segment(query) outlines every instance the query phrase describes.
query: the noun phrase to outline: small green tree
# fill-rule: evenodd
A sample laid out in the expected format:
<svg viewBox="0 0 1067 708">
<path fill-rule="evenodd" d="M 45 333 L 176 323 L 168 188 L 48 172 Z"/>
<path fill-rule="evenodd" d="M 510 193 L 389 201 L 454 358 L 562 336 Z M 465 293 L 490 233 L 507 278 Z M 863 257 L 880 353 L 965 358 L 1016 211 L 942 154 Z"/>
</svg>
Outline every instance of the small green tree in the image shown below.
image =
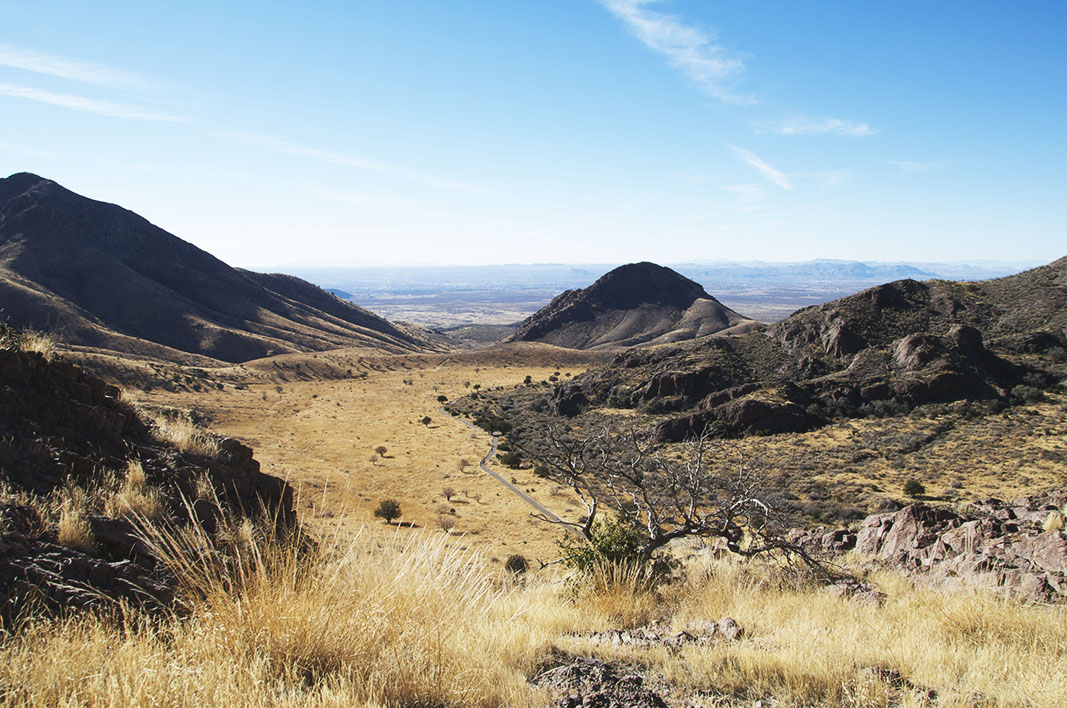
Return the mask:
<svg viewBox="0 0 1067 708">
<path fill-rule="evenodd" d="M 399 518 L 401 514 L 400 505 L 396 500 L 390 499 L 382 500 L 373 513 L 375 517 L 383 518 L 387 524 L 391 523 L 393 519 Z"/>
<path fill-rule="evenodd" d="M 429 425 L 432 421 L 431 417 L 427 416 L 426 416 L 421 419 L 421 423 L 425 426 L 429 426 Z"/>
<path fill-rule="evenodd" d="M 440 403 L 444 403 L 448 401 L 448 400 L 447 396 L 443 395 L 438 395 L 436 400 Z"/>
<path fill-rule="evenodd" d="M 921 481 L 912 477 L 906 481 L 903 488 L 904 493 L 908 496 L 914 498 L 923 495 L 926 491 L 925 487 Z"/>
</svg>

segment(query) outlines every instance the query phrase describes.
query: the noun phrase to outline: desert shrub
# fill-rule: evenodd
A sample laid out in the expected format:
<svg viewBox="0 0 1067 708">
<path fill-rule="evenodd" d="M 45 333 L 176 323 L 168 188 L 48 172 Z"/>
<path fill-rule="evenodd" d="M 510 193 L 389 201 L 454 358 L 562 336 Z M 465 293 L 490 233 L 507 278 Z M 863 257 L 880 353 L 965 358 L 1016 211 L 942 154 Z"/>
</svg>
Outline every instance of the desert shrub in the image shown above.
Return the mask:
<svg viewBox="0 0 1067 708">
<path fill-rule="evenodd" d="M 606 399 L 606 406 L 613 408 L 622 409 L 631 408 L 630 395 L 621 389 L 613 389 Z"/>
<path fill-rule="evenodd" d="M 524 574 L 528 570 L 529 564 L 526 558 L 519 554 L 512 554 L 507 559 L 505 563 L 505 569 L 516 575 Z"/>
<path fill-rule="evenodd" d="M 919 479 L 911 478 L 905 482 L 903 489 L 904 493 L 908 496 L 914 498 L 926 493 L 926 489 L 923 483 Z"/>
<path fill-rule="evenodd" d="M 522 462 L 522 455 L 513 451 L 509 451 L 500 456 L 501 463 L 513 469 L 518 468 Z"/>
<path fill-rule="evenodd" d="M 543 465 L 539 465 L 533 468 L 533 474 L 539 478 L 546 479 L 551 476 L 551 472 L 548 467 Z"/>
<path fill-rule="evenodd" d="M 1024 384 L 1019 384 L 1012 388 L 1011 393 L 1012 398 L 1016 401 L 1026 403 L 1034 403 L 1043 401 L 1045 397 L 1042 391 L 1036 387 Z"/>
<path fill-rule="evenodd" d="M 647 563 L 642 563 L 641 552 L 647 540 L 639 530 L 616 518 L 612 517 L 598 522 L 592 530 L 590 540 L 567 535 L 556 542 L 562 553 L 563 564 L 577 571 L 579 581 L 587 581 L 597 577 L 603 580 L 617 573 L 628 575 L 636 571 L 647 574 L 646 579 L 654 584 L 665 577 L 674 564 L 667 556 L 655 557 Z"/>
<path fill-rule="evenodd" d="M 670 407 L 668 403 L 665 399 L 657 397 L 644 402 L 640 407 L 641 412 L 653 415 L 666 412 L 670 410 Z"/>
<path fill-rule="evenodd" d="M 386 523 L 390 523 L 393 519 L 398 518 L 401 514 L 400 505 L 396 500 L 390 499 L 382 500 L 372 514 L 376 517 L 384 519 Z"/>
<path fill-rule="evenodd" d="M 436 400 L 440 403 L 444 403 L 448 401 L 448 400 L 447 396 L 443 395 L 438 395 Z"/>
</svg>

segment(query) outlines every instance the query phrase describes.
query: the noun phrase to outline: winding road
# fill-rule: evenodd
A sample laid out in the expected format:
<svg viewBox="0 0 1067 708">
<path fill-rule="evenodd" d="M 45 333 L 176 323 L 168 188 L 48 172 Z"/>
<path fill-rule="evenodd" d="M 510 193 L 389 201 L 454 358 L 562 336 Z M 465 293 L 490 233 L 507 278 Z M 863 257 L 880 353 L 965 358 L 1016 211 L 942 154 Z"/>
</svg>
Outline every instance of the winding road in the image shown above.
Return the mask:
<svg viewBox="0 0 1067 708">
<path fill-rule="evenodd" d="M 496 454 L 499 440 L 500 433 L 492 433 L 490 451 L 480 460 L 480 466 L 482 470 L 494 478 L 544 516 L 548 520 L 559 525 L 573 533 L 577 533 L 573 528 L 538 502 L 491 468 L 488 463 Z M 465 425 L 470 428 L 481 431 L 482 429 L 465 419 L 454 415 L 442 405 L 439 409 L 442 414 Z"/>
</svg>

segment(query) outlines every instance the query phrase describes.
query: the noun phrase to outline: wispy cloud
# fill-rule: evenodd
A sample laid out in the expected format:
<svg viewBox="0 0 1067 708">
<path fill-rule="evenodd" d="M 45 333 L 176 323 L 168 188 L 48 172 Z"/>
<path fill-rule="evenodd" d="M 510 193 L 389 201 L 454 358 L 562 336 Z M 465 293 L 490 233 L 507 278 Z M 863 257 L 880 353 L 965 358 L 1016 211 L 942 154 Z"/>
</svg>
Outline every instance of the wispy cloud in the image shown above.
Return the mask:
<svg viewBox="0 0 1067 708">
<path fill-rule="evenodd" d="M 747 150 L 730 144 L 729 147 L 739 159 L 755 169 L 765 178 L 769 181 L 785 189 L 789 190 L 793 190 L 793 185 L 789 178 L 782 172 L 775 168 L 753 153 Z"/>
<path fill-rule="evenodd" d="M 18 155 L 36 157 L 62 157 L 62 153 L 52 151 L 44 150 L 17 144 L 7 143 L 0 142 L 0 152 L 5 152 Z"/>
<path fill-rule="evenodd" d="M 876 134 L 880 131 L 862 122 L 843 121 L 839 119 L 832 118 L 813 122 L 793 122 L 778 127 L 775 132 L 784 135 L 834 134 L 853 137 L 862 137 Z"/>
<path fill-rule="evenodd" d="M 130 119 L 170 122 L 192 122 L 187 118 L 139 106 L 118 103 L 68 94 L 61 94 L 34 88 L 0 83 L 0 95 L 22 98 L 65 108 L 107 116 Z"/>
<path fill-rule="evenodd" d="M 894 165 L 904 173 L 908 174 L 931 171 L 937 169 L 941 166 L 940 163 L 933 162 L 888 160 L 888 164 Z"/>
<path fill-rule="evenodd" d="M 0 44 L 0 65 L 63 78 L 79 82 L 114 88 L 126 88 L 144 86 L 147 82 L 143 78 L 133 73 L 115 69 L 89 62 L 71 59 L 34 50 L 4 44 Z"/>
<path fill-rule="evenodd" d="M 484 183 L 455 181 L 393 164 L 359 157 L 342 152 L 298 145 L 273 136 L 255 133 L 219 131 L 212 134 L 230 141 L 247 145 L 272 152 L 294 156 L 326 163 L 374 171 L 399 177 L 415 182 L 449 190 L 473 193 L 486 193 L 489 187 Z"/>
<path fill-rule="evenodd" d="M 738 95 L 726 85 L 730 79 L 743 72 L 745 67 L 742 60 L 714 42 L 713 34 L 684 23 L 675 16 L 654 11 L 645 7 L 659 0 L 600 0 L 601 4 L 624 23 L 649 48 L 666 56 L 672 66 L 679 70 L 714 98 L 727 103 L 743 104 L 756 102 L 753 96 Z"/>
<path fill-rule="evenodd" d="M 762 185 L 751 183 L 740 184 L 724 186 L 723 189 L 736 195 L 743 201 L 748 202 L 761 201 L 767 196 Z"/>
</svg>

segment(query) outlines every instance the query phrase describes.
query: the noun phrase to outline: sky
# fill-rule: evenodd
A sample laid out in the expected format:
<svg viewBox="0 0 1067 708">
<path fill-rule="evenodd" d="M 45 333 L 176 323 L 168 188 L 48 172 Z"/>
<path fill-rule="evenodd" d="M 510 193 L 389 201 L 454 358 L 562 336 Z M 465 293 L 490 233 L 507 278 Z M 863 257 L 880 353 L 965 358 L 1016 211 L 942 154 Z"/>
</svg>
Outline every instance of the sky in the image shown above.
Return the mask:
<svg viewBox="0 0 1067 708">
<path fill-rule="evenodd" d="M 745 0 L 348 0 L 336 3 L 0 1 L 0 176 L 30 171 L 92 198 L 119 204 L 235 266 L 264 269 L 311 265 L 662 262 L 839 259 L 874 261 L 1050 261 L 1067 254 L 1067 3 L 900 0 L 892 2 Z"/>
</svg>

